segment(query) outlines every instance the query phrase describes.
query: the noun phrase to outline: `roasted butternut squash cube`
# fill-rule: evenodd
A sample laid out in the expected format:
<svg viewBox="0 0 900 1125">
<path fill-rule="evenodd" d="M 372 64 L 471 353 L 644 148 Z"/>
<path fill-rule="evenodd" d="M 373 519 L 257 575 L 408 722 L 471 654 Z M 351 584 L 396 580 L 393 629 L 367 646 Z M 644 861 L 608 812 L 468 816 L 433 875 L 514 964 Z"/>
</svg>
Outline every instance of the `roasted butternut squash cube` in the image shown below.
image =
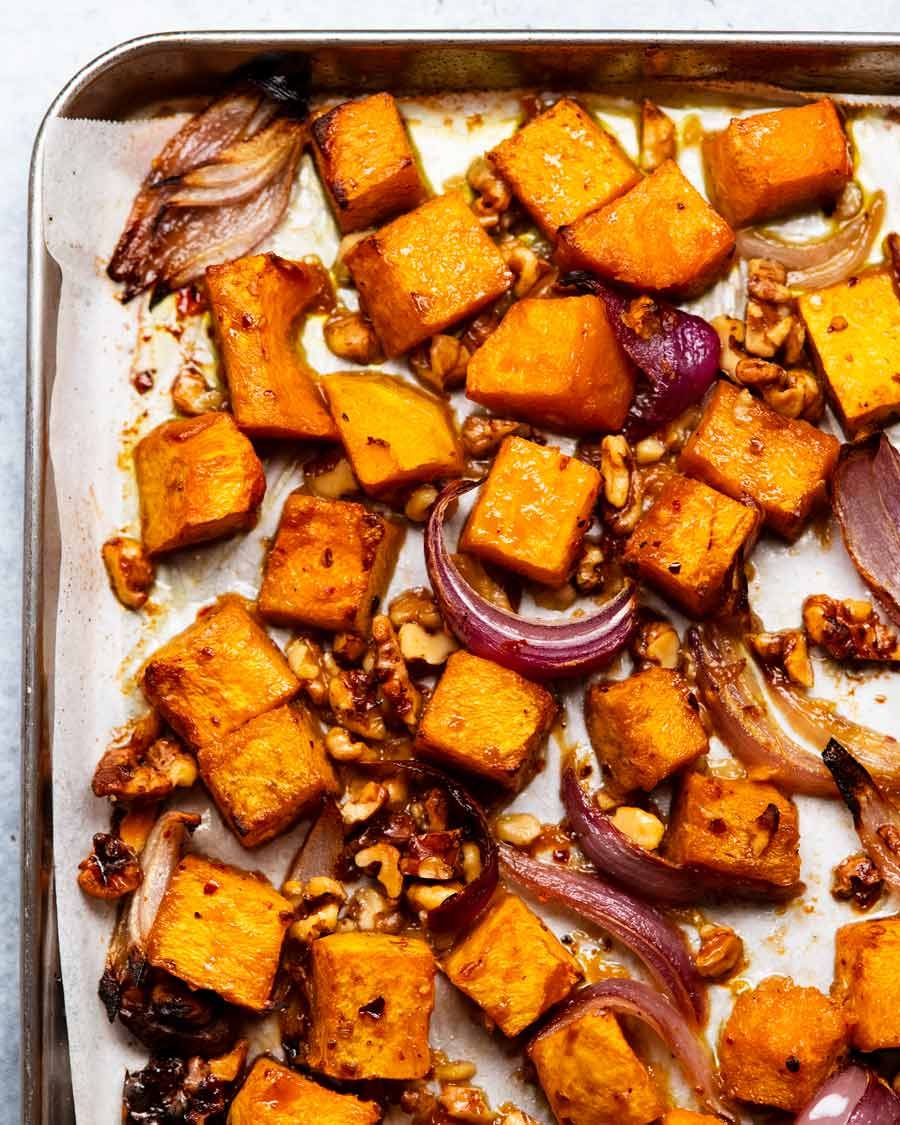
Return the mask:
<svg viewBox="0 0 900 1125">
<path fill-rule="evenodd" d="M 721 1118 L 682 1109 L 677 1109 L 668 1112 L 662 1119 L 662 1125 L 721 1125 Z"/>
<path fill-rule="evenodd" d="M 651 790 L 663 780 L 708 751 L 708 740 L 698 713 L 698 704 L 686 681 L 676 672 L 661 668 L 650 668 L 621 680 L 595 683 L 588 689 L 585 704 L 587 730 L 599 760 L 608 767 L 620 788 Z"/>
<path fill-rule="evenodd" d="M 892 916 L 845 925 L 838 930 L 835 938 L 836 958 L 833 997 L 842 1003 L 853 1047 L 865 1052 L 900 1047 L 900 917 Z"/>
<path fill-rule="evenodd" d="M 223 738 L 249 720 L 281 704 L 295 695 L 300 685 L 280 651 L 238 598 L 225 598 L 199 614 L 195 622 L 156 651 L 143 666 L 142 685 L 146 697 L 173 728 L 194 747 Z"/>
<path fill-rule="evenodd" d="M 785 418 L 745 390 L 723 380 L 715 386 L 698 425 L 679 458 L 679 469 L 738 501 L 749 497 L 762 510 L 766 525 L 790 540 L 798 535 L 812 512 L 826 503 L 828 482 L 838 459 L 840 444 L 835 438 L 804 421 Z"/>
<path fill-rule="evenodd" d="M 410 210 L 424 201 L 426 192 L 405 126 L 394 98 L 389 93 L 379 93 L 343 103 L 315 117 L 311 128 L 314 158 L 339 228 L 344 234 L 380 224 L 398 213 Z"/>
<path fill-rule="evenodd" d="M 305 361 L 297 339 L 299 318 L 315 306 L 323 292 L 330 292 L 331 281 L 318 261 L 290 261 L 271 253 L 251 256 L 207 268 L 206 280 L 228 387 L 231 409 L 239 429 L 254 438 L 317 439 L 336 440 L 337 432 L 316 381 L 318 375 Z"/>
<path fill-rule="evenodd" d="M 718 1051 L 721 1074 L 725 1088 L 731 1096 L 754 1104 L 775 1107 L 795 1114 L 804 1108 L 833 1069 L 846 1048 L 846 1033 L 840 1006 L 814 988 L 800 988 L 787 977 L 771 977 L 764 980 L 754 989 L 740 994 L 720 1034 Z"/>
<path fill-rule="evenodd" d="M 647 1069 L 626 1040 L 615 1016 L 609 1012 L 589 1013 L 538 1039 L 528 1051 L 537 1070 L 539 1080 L 559 1125 L 645 1125 L 658 1119 L 664 1108 L 662 1099 Z"/>
<path fill-rule="evenodd" d="M 562 269 L 585 268 L 608 280 L 634 288 L 684 296 L 696 295 L 709 286 L 723 271 L 731 257 L 736 236 L 729 225 L 693 187 L 674 162 L 669 160 L 620 198 L 561 230 L 556 256 Z"/>
<path fill-rule="evenodd" d="M 245 847 L 254 847 L 287 830 L 326 793 L 337 791 L 337 781 L 326 755 L 320 733 L 310 715 L 300 705 L 284 705 L 252 719 L 222 739 L 200 748 L 198 758 L 202 776 L 224 818 Z"/>
<path fill-rule="evenodd" d="M 312 1068 L 336 1079 L 410 1079 L 423 1077 L 430 1069 L 429 1022 L 434 1003 L 435 961 L 427 944 L 419 938 L 363 932 L 347 932 L 320 938 L 312 944 L 312 996 L 308 1062 Z"/>
<path fill-rule="evenodd" d="M 697 481 L 676 475 L 666 482 L 654 504 L 641 518 L 627 544 L 625 558 L 641 577 L 690 616 L 702 617 L 713 611 L 722 599 L 731 567 L 737 564 L 754 540 L 759 520 L 758 512 Z"/>
<path fill-rule="evenodd" d="M 445 958 L 444 971 L 452 983 L 477 1003 L 507 1036 L 515 1036 L 536 1021 L 545 1011 L 568 995 L 583 975 L 577 960 L 518 896 L 503 894 L 495 900 L 473 929 L 462 938 Z"/>
<path fill-rule="evenodd" d="M 417 754 L 489 779 L 505 786 L 514 786 L 519 782 L 551 726 L 557 708 L 548 690 L 513 671 L 459 649 L 449 657 L 444 671 L 426 706 L 419 726 L 415 745 Z"/>
<path fill-rule="evenodd" d="M 572 99 L 563 98 L 488 153 L 487 159 L 508 183 L 514 193 L 546 236 L 553 239 L 561 226 L 570 224 L 622 194 L 640 179 L 640 173 L 613 136 L 600 126 L 594 118 Z"/>
<path fill-rule="evenodd" d="M 451 192 L 428 201 L 359 242 L 346 257 L 346 263 L 387 357 L 398 356 L 431 336 L 473 314 L 508 290 L 513 279 L 500 253 L 459 192 Z"/>
<path fill-rule="evenodd" d="M 307 1077 L 267 1057 L 258 1059 L 230 1107 L 227 1125 L 295 1125 L 313 1122 L 317 1125 L 376 1125 L 382 1118 L 381 1111 L 375 1103 L 362 1100 L 351 1094 L 338 1093 L 312 1081 Z"/>
<path fill-rule="evenodd" d="M 357 503 L 323 499 L 296 492 L 287 498 L 273 546 L 267 557 L 258 602 L 261 614 L 268 620 L 284 626 L 304 626 L 366 635 L 373 610 L 386 590 L 402 539 L 401 527 Z"/>
<path fill-rule="evenodd" d="M 879 428 L 900 413 L 900 304 L 889 273 L 880 270 L 865 273 L 830 287 L 804 294 L 798 303 L 806 325 L 809 341 L 829 390 L 831 401 L 848 437 L 855 439 Z"/>
<path fill-rule="evenodd" d="M 463 455 L 450 410 L 445 403 L 394 376 L 378 373 L 340 373 L 326 377 L 325 389 L 343 442 L 355 474 L 365 491 L 374 496 L 384 496 L 412 484 L 460 475 L 464 464 Z"/>
<path fill-rule="evenodd" d="M 673 807 L 666 842 L 667 855 L 676 862 L 775 887 L 789 888 L 798 882 L 800 873 L 798 814 L 793 802 L 768 783 L 717 777 L 691 773 L 684 778 Z"/>
<path fill-rule="evenodd" d="M 711 196 L 718 210 L 735 226 L 748 225 L 835 200 L 853 173 L 847 140 L 841 121 L 832 102 L 826 98 L 815 103 L 732 119 L 727 128 L 708 137 L 704 145 L 706 169 Z"/>
<path fill-rule="evenodd" d="M 466 383 L 467 397 L 504 416 L 519 418 L 569 432 L 617 431 L 621 428 L 635 392 L 635 368 L 617 342 L 602 301 L 594 295 L 553 299 L 527 299 L 515 302 L 501 323 L 469 360 Z"/>
<path fill-rule="evenodd" d="M 174 871 L 156 915 L 147 943 L 149 963 L 183 980 L 192 987 L 214 991 L 231 1003 L 259 1012 L 266 1010 L 278 966 L 283 938 L 294 913 L 290 902 L 278 893 L 265 877 L 192 854 L 185 856 Z"/>
<path fill-rule="evenodd" d="M 231 414 L 215 412 L 193 418 L 172 420 L 156 427 L 138 443 L 133 454 L 140 498 L 142 543 L 147 554 L 157 555 L 253 527 L 267 486 L 261 463 L 248 439 L 237 428 Z"/>
<path fill-rule="evenodd" d="M 460 539 L 461 550 L 550 586 L 559 586 L 569 577 L 583 538 L 590 524 L 601 481 L 600 475 L 592 466 L 564 454 L 554 447 L 545 447 L 518 437 L 510 437 L 504 441 L 467 521 Z"/>
</svg>

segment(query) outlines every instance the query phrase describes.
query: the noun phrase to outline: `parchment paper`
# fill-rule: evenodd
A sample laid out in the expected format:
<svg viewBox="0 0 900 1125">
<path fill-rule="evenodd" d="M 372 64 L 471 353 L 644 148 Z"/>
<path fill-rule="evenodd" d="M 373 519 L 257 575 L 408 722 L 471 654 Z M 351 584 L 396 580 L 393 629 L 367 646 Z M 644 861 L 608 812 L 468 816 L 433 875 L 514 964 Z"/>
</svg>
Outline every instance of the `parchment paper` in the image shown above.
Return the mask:
<svg viewBox="0 0 900 1125">
<path fill-rule="evenodd" d="M 75 884 L 76 864 L 89 851 L 90 836 L 108 823 L 108 808 L 89 791 L 92 771 L 114 728 L 143 707 L 133 676 L 152 649 L 188 624 L 202 604 L 231 589 L 252 597 L 258 589 L 264 538 L 274 532 L 284 497 L 302 481 L 302 469 L 290 445 L 267 459 L 268 490 L 259 526 L 247 536 L 182 553 L 161 567 L 152 614 L 125 613 L 110 593 L 100 557 L 101 544 L 112 534 L 137 532 L 137 501 L 130 455 L 137 438 L 172 413 L 170 385 L 187 357 L 209 367 L 214 361 L 202 323 L 179 338 L 170 298 L 151 313 L 140 299 L 122 307 L 104 270 L 134 193 L 153 155 L 182 118 L 132 122 L 55 121 L 48 136 L 44 211 L 49 251 L 62 269 L 56 373 L 50 412 L 50 455 L 58 499 L 62 546 L 52 728 L 56 878 L 61 953 L 76 1109 L 80 1125 L 114 1125 L 119 1122 L 123 1069 L 142 1066 L 149 1052 L 107 1021 L 96 992 L 114 916 L 112 909 L 83 896 Z M 752 983 L 773 972 L 790 973 L 798 983 L 828 989 L 832 979 L 833 930 L 855 916 L 827 890 L 833 863 L 858 848 L 847 814 L 838 803 L 799 799 L 805 898 L 785 908 L 727 907 L 706 912 L 738 928 L 751 961 L 742 979 Z M 828 546 L 811 530 L 791 547 L 764 538 L 754 553 L 753 604 L 771 630 L 798 624 L 802 599 L 813 592 L 866 597 L 835 530 Z M 518 105 L 510 95 L 454 95 L 438 101 L 402 103 L 427 174 L 436 191 L 516 127 Z M 442 983 L 432 1024 L 432 1043 L 453 1058 L 473 1059 L 496 1108 L 509 1100 L 549 1124 L 551 1116 L 539 1093 L 522 1078 L 520 1054 L 483 1030 L 474 1007 Z M 330 266 L 339 241 L 309 158 L 305 158 L 288 215 L 269 245 L 288 257 L 316 253 Z M 853 124 L 864 186 L 884 188 L 890 197 L 885 229 L 900 229 L 900 126 L 872 114 Z M 231 836 L 201 792 L 176 802 L 205 813 L 191 847 L 282 879 L 302 831 L 248 853 Z M 837 699 L 848 715 L 895 734 L 900 723 L 897 683 L 886 676 L 839 681 L 818 661 L 815 693 Z M 557 744 L 550 739 L 546 768 L 511 807 L 536 813 L 543 821 L 559 820 Z M 637 146 L 634 119 L 626 103 L 594 98 L 593 107 L 634 156 Z M 582 950 L 635 967 L 626 954 L 578 931 L 577 919 L 542 911 L 558 933 L 574 933 Z M 743 302 L 738 271 L 696 304 L 703 313 L 739 312 Z M 390 592 L 424 581 L 419 533 L 410 532 Z M 309 359 L 321 372 L 347 367 L 326 350 L 319 317 L 309 322 L 303 339 Z M 566 740 L 587 749 L 579 693 L 567 702 Z M 730 1007 L 731 989 L 711 987 L 710 1041 Z M 658 1070 L 671 1072 L 683 1106 L 691 1103 L 667 1054 L 649 1041 L 646 1050 Z M 687 174 L 702 188 L 699 148 L 681 145 L 680 160 Z M 155 388 L 143 397 L 132 388 L 131 372 L 153 369 Z M 704 127 L 721 127 L 732 113 L 727 107 L 706 108 L 699 115 Z M 258 1032 L 255 1047 L 275 1050 L 278 1041 L 269 1025 Z M 783 224 L 792 235 L 815 227 L 813 219 Z M 460 418 L 469 406 L 459 394 L 453 400 Z M 682 124 L 691 112 L 672 107 L 671 114 Z M 712 758 L 728 757 L 715 743 Z M 399 364 L 384 367 L 410 377 Z"/>
</svg>

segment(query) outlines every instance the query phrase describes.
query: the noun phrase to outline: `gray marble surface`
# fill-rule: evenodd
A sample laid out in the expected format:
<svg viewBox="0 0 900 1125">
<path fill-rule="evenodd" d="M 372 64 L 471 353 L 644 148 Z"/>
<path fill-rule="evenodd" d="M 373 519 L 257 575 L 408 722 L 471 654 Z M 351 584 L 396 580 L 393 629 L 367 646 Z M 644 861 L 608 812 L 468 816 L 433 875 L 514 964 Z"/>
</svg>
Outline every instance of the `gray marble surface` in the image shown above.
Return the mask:
<svg viewBox="0 0 900 1125">
<path fill-rule="evenodd" d="M 564 8 L 535 0 L 369 0 L 345 0 L 339 7 L 284 0 L 260 0 L 252 6 L 238 0 L 134 0 L 129 4 L 75 0 L 38 0 L 4 7 L 5 55 L 0 80 L 0 166 L 4 171 L 0 197 L 0 511 L 0 614 L 7 640 L 0 649 L 0 730 L 7 730 L 4 753 L 0 753 L 0 815 L 0 1025 L 0 1124 L 19 1120 L 18 943 L 20 629 L 23 451 L 26 217 L 28 163 L 33 139 L 47 105 L 78 68 L 113 44 L 138 35 L 165 30 L 261 28 L 480 29 L 557 27 L 617 29 L 839 31 L 884 32 L 897 30 L 897 0 L 868 0 L 852 5 L 825 0 L 816 5 L 790 0 L 653 0 L 598 4 L 590 0 L 570 0 Z"/>
</svg>

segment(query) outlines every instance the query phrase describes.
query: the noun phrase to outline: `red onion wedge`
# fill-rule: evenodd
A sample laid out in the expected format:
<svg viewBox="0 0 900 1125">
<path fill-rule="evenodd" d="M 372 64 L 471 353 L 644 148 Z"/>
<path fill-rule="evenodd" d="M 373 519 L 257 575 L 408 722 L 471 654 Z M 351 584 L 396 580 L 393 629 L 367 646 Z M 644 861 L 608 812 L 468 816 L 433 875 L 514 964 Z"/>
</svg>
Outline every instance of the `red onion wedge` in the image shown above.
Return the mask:
<svg viewBox="0 0 900 1125">
<path fill-rule="evenodd" d="M 583 852 L 602 875 L 652 901 L 677 905 L 689 905 L 708 898 L 737 897 L 781 901 L 794 897 L 804 890 L 803 883 L 797 883 L 787 887 L 776 887 L 747 879 L 732 879 L 694 867 L 681 866 L 636 844 L 617 828 L 611 819 L 594 806 L 578 782 L 574 769 L 567 765 L 562 773 L 562 797 L 569 823 Z"/>
<path fill-rule="evenodd" d="M 327 797 L 316 819 L 311 826 L 304 841 L 290 869 L 286 881 L 305 883 L 318 876 L 335 877 L 344 846 L 343 821 L 336 803 Z"/>
<path fill-rule="evenodd" d="M 478 803 L 461 784 L 438 769 L 420 762 L 407 760 L 387 760 L 376 762 L 358 762 L 357 767 L 377 776 L 387 776 L 400 771 L 413 781 L 438 786 L 448 799 L 451 810 L 459 821 L 468 829 L 472 839 L 480 848 L 482 868 L 480 874 L 457 893 L 446 899 L 428 913 L 428 927 L 435 932 L 446 932 L 460 930 L 474 923 L 487 907 L 499 882 L 499 857 L 498 848 L 483 810 Z"/>
<path fill-rule="evenodd" d="M 634 585 L 627 584 L 592 616 L 555 623 L 534 621 L 496 606 L 477 593 L 465 580 L 449 555 L 444 538 L 444 523 L 449 505 L 481 482 L 461 479 L 447 485 L 433 505 L 425 531 L 425 560 L 430 581 L 447 625 L 470 651 L 536 680 L 546 680 L 582 675 L 601 667 L 626 644 L 636 624 L 636 603 Z"/>
<path fill-rule="evenodd" d="M 863 268 L 867 261 L 885 214 L 885 197 L 883 191 L 874 192 L 868 207 L 844 225 L 832 236 L 816 241 L 801 243 L 788 243 L 750 228 L 736 232 L 736 253 L 743 258 L 768 258 L 779 262 L 788 269 L 788 284 L 795 287 L 816 289 L 840 282 Z"/>
<path fill-rule="evenodd" d="M 701 399 L 718 375 L 721 345 L 716 331 L 702 318 L 685 312 L 655 297 L 631 297 L 606 285 L 587 272 L 569 273 L 561 279 L 560 285 L 599 296 L 604 302 L 610 322 L 620 345 L 646 377 L 646 386 L 639 389 L 625 422 L 625 434 L 630 439 L 641 439 L 676 418 L 687 408 Z"/>
<path fill-rule="evenodd" d="M 502 870 L 512 880 L 542 900 L 548 900 L 567 907 L 579 916 L 606 931 L 638 957 L 662 989 L 691 1023 L 701 1025 L 705 1022 L 707 1011 L 705 988 L 692 960 L 682 933 L 657 909 L 595 876 L 536 860 L 502 842 L 499 847 Z"/>
<path fill-rule="evenodd" d="M 900 454 L 885 435 L 861 446 L 846 447 L 833 479 L 834 510 L 840 525 L 847 550 L 858 572 L 882 602 L 896 623 L 900 625 Z"/>
<path fill-rule="evenodd" d="M 856 1065 L 850 1065 L 825 1081 L 808 1105 L 795 1119 L 795 1125 L 900 1125 L 900 1099 L 873 1072 Z"/>
<path fill-rule="evenodd" d="M 790 738 L 772 719 L 750 666 L 750 660 L 741 643 L 724 629 L 710 622 L 701 627 L 695 626 L 688 631 L 688 645 L 696 664 L 697 684 L 704 702 L 713 718 L 717 732 L 734 755 L 746 766 L 752 777 L 770 781 L 790 792 L 823 797 L 837 796 L 834 783 L 819 757 Z"/>
<path fill-rule="evenodd" d="M 900 811 L 881 791 L 868 772 L 836 739 L 832 738 L 823 752 L 823 760 L 833 776 L 842 798 L 853 816 L 854 825 L 863 847 L 883 878 L 896 890 L 900 890 Z"/>
<path fill-rule="evenodd" d="M 636 1018 L 654 1030 L 666 1043 L 678 1060 L 696 1095 L 709 1110 L 728 1122 L 735 1122 L 734 1117 L 719 1098 L 713 1060 L 709 1051 L 669 1000 L 642 982 L 628 979 L 608 979 L 578 991 L 553 1013 L 529 1044 L 529 1055 L 541 1040 L 562 1030 L 586 1014 L 598 1012 L 611 1012 Z"/>
</svg>

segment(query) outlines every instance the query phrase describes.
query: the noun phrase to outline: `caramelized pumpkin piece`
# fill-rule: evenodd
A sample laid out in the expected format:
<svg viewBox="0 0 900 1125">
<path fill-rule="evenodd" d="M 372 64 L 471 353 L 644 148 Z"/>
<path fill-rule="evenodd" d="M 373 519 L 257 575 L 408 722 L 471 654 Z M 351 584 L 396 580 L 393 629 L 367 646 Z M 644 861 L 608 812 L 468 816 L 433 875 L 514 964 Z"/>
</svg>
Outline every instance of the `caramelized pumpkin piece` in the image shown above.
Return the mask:
<svg viewBox="0 0 900 1125">
<path fill-rule="evenodd" d="M 224 737 L 245 722 L 287 701 L 298 692 L 299 684 L 280 651 L 238 598 L 225 598 L 199 614 L 195 622 L 156 651 L 143 666 L 142 687 L 149 701 L 182 737 L 196 747 Z"/>
<path fill-rule="evenodd" d="M 518 436 L 505 439 L 479 494 L 460 538 L 460 550 L 550 586 L 558 586 L 565 582 L 572 569 L 584 535 L 590 524 L 601 481 L 600 475 L 594 468 L 551 447 L 543 447 Z"/>
<path fill-rule="evenodd" d="M 301 705 L 286 705 L 257 716 L 224 738 L 200 748 L 198 759 L 202 776 L 224 818 L 245 847 L 254 847 L 285 831 L 319 802 L 324 794 L 336 792 L 338 786 L 315 721 Z"/>
<path fill-rule="evenodd" d="M 255 438 L 336 439 L 336 430 L 316 382 L 316 374 L 304 360 L 297 338 L 299 318 L 311 309 L 331 287 L 327 275 L 319 262 L 290 261 L 271 253 L 246 257 L 206 269 L 207 286 L 229 389 L 230 404 L 238 428 Z"/>
<path fill-rule="evenodd" d="M 730 571 L 754 539 L 759 520 L 758 512 L 699 482 L 674 475 L 664 486 L 653 506 L 643 516 L 626 544 L 625 559 L 639 575 L 690 616 L 703 617 L 716 608 L 724 596 Z"/>
<path fill-rule="evenodd" d="M 299 1073 L 267 1057 L 258 1059 L 232 1104 L 228 1115 L 228 1125 L 297 1125 L 301 1123 L 320 1125 L 374 1125 L 381 1120 L 381 1110 L 375 1103 L 364 1101 L 351 1094 L 342 1094 L 322 1086 Z"/>
<path fill-rule="evenodd" d="M 275 541 L 266 561 L 258 606 L 263 617 L 277 624 L 368 634 L 373 609 L 385 592 L 404 533 L 398 525 L 356 503 L 321 499 L 296 492 L 286 500 Z"/>
<path fill-rule="evenodd" d="M 424 201 L 426 192 L 405 127 L 394 98 L 389 93 L 380 93 L 345 102 L 314 117 L 311 129 L 315 161 L 339 228 L 344 234 L 380 224 L 398 213 L 410 210 Z"/>
<path fill-rule="evenodd" d="M 598 124 L 593 117 L 572 99 L 563 98 L 488 153 L 487 158 L 500 173 L 545 235 L 553 240 L 560 227 L 571 224 L 625 192 L 640 179 L 640 173 L 613 136 Z"/>
<path fill-rule="evenodd" d="M 451 192 L 428 201 L 359 242 L 347 256 L 346 263 L 360 293 L 361 300 L 389 357 L 397 356 L 461 320 L 472 315 L 505 292 L 514 280 L 494 242 L 489 238 L 459 192 Z"/>
<path fill-rule="evenodd" d="M 676 1109 L 668 1112 L 662 1119 L 662 1125 L 721 1125 L 721 1118 L 681 1109 Z"/>
<path fill-rule="evenodd" d="M 314 1069 L 336 1079 L 410 1079 L 423 1077 L 430 1070 L 429 1023 L 434 1001 L 435 960 L 427 944 L 419 938 L 364 932 L 346 932 L 317 939 L 312 946 L 311 1024 L 308 1063 Z"/>
<path fill-rule="evenodd" d="M 680 456 L 679 469 L 737 500 L 749 498 L 761 508 L 766 523 L 781 535 L 792 540 L 799 534 L 812 512 L 826 503 L 828 483 L 841 449 L 837 439 L 802 420 L 786 419 L 746 391 L 724 380 L 716 385 L 697 427 Z"/>
<path fill-rule="evenodd" d="M 445 670 L 427 704 L 417 732 L 416 753 L 446 765 L 479 775 L 506 786 L 516 786 L 545 737 L 557 711 L 553 699 L 547 690 L 513 671 L 460 649 L 449 657 Z"/>
<path fill-rule="evenodd" d="M 798 303 L 819 368 L 827 383 L 832 403 L 849 438 L 856 439 L 879 428 L 900 413 L 900 303 L 889 273 L 879 270 L 803 295 Z"/>
<path fill-rule="evenodd" d="M 181 861 L 172 876 L 148 938 L 147 949 L 149 963 L 172 974 L 194 988 L 213 990 L 231 1003 L 259 1012 L 267 1008 L 278 965 L 283 938 L 293 914 L 291 903 L 280 895 L 262 875 L 252 874 L 200 856 L 188 855 Z"/>
<path fill-rule="evenodd" d="M 586 723 L 591 742 L 600 761 L 610 769 L 618 785 L 624 790 L 641 789 L 649 791 L 672 774 L 708 751 L 708 740 L 700 718 L 698 702 L 683 677 L 676 672 L 661 668 L 649 668 L 623 680 L 594 683 L 588 690 L 585 701 Z"/>
<path fill-rule="evenodd" d="M 444 961 L 444 971 L 452 983 L 476 1002 L 507 1036 L 515 1036 L 533 1023 L 549 1008 L 566 997 L 583 975 L 577 961 L 535 913 L 517 896 L 502 893 L 492 904 L 473 929 L 459 941 Z"/>
<path fill-rule="evenodd" d="M 237 428 L 231 414 L 215 412 L 188 419 L 178 419 L 161 424 L 145 436 L 135 448 L 134 459 L 140 499 L 142 540 L 145 551 L 152 556 L 221 537 L 253 526 L 267 486 L 262 466 L 248 439 Z"/>
<path fill-rule="evenodd" d="M 634 394 L 635 368 L 615 339 L 603 301 L 593 295 L 552 299 L 524 299 L 513 305 L 497 329 L 475 353 L 467 365 L 466 396 L 502 416 L 518 418 L 573 433 L 620 430 Z"/>
<path fill-rule="evenodd" d="M 463 471 L 463 456 L 450 411 L 445 403 L 396 377 L 379 373 L 340 373 L 326 377 L 324 385 L 341 437 L 356 476 L 367 494 L 382 496 L 414 483 L 457 476 Z"/>
<path fill-rule="evenodd" d="M 833 201 L 839 194 L 853 173 L 847 140 L 841 121 L 832 102 L 824 99 L 812 104 L 732 119 L 726 129 L 707 138 L 703 148 L 712 201 L 733 226 L 743 226 Z"/>
<path fill-rule="evenodd" d="M 866 1052 L 900 1047 L 900 917 L 892 916 L 842 926 L 837 932 L 835 942 L 836 961 L 833 995 L 842 1004 L 853 1047 Z"/>
<path fill-rule="evenodd" d="M 610 1013 L 586 1013 L 557 1031 L 542 1036 L 528 1051 L 537 1070 L 539 1080 L 558 1122 L 568 1125 L 646 1125 L 657 1120 L 663 1111 L 662 1099 L 647 1069 L 626 1040 L 615 1016 Z"/>
<path fill-rule="evenodd" d="M 754 989 L 740 994 L 720 1034 L 718 1050 L 721 1074 L 727 1093 L 740 1100 L 796 1113 L 803 1109 L 835 1067 L 846 1046 L 846 1032 L 839 1006 L 816 989 L 797 987 L 789 977 L 771 977 L 764 980 Z"/>
<path fill-rule="evenodd" d="M 721 274 L 732 256 L 735 232 L 698 192 L 670 159 L 622 197 L 561 231 L 556 257 L 562 269 L 589 269 L 602 278 L 638 289 L 687 296 L 699 294 Z"/>
</svg>

